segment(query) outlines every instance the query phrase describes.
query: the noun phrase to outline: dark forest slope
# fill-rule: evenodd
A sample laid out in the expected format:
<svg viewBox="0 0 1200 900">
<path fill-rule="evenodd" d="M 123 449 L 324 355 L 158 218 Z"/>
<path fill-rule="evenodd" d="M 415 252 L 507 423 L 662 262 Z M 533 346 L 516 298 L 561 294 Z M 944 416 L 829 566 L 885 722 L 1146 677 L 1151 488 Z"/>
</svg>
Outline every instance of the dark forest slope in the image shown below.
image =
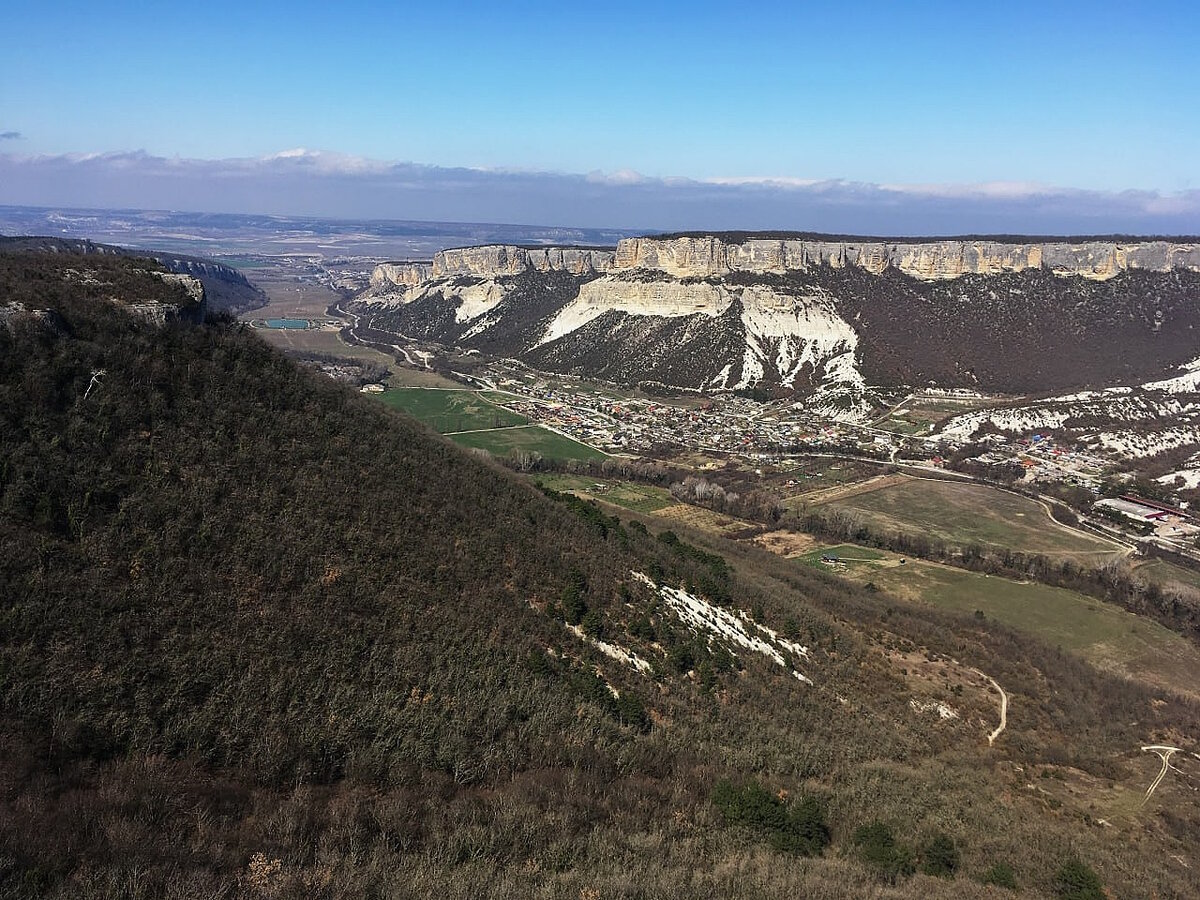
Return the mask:
<svg viewBox="0 0 1200 900">
<path fill-rule="evenodd" d="M 1123 820 L 1120 832 L 1093 827 L 1092 796 L 1024 791 L 1032 769 L 1071 773 L 1072 783 L 1143 790 L 1139 741 L 1195 734 L 1200 719 L 1191 703 L 1098 673 L 1072 658 L 997 628 L 876 596 L 749 548 L 700 548 L 572 499 L 550 497 L 367 399 L 300 369 L 238 326 L 151 326 L 62 278 L 98 263 L 86 257 L 0 255 L 0 292 L 43 298 L 0 321 L 0 793 L 0 897 L 714 896 L 884 896 L 959 897 L 996 896 L 977 881 L 995 862 L 1011 863 L 1030 892 L 1051 891 L 1061 865 L 1080 854 L 1124 897 L 1150 886 L 1185 896 L 1198 886 L 1189 869 L 1161 868 L 1164 854 L 1184 852 L 1200 824 L 1195 800 L 1174 792 L 1170 816 Z M 996 701 L 983 691 L 952 697 L 964 715 L 948 723 L 912 711 L 913 684 L 884 648 L 977 665 L 1006 685 L 1014 702 L 1003 742 L 985 743 Z M 631 569 L 766 621 L 812 649 L 789 652 L 784 664 L 691 631 Z M 878 817 L 923 866 L 940 832 L 961 848 L 958 878 L 908 875 L 902 852 L 881 864 L 854 842 L 855 829 Z M 564 619 L 651 662 L 643 675 L 580 639 Z"/>
</svg>

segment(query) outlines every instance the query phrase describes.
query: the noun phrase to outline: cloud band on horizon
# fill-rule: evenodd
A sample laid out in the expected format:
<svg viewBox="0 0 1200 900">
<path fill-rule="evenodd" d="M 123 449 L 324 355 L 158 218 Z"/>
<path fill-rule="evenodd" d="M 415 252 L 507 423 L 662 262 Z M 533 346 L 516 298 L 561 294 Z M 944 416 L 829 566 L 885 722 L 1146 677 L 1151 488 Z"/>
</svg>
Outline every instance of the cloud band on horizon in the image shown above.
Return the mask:
<svg viewBox="0 0 1200 900">
<path fill-rule="evenodd" d="M 787 178 L 717 178 L 651 177 L 632 172 L 572 174 L 510 169 L 448 168 L 297 149 L 261 157 L 205 160 L 159 157 L 141 151 L 46 156 L 0 154 L 0 203 L 12 205 L 158 209 L 370 219 L 411 219 L 678 230 L 792 230 L 895 235 L 989 233 L 1028 234 L 1194 234 L 1200 231 L 1200 190 L 1170 194 L 1140 190 L 1110 192 L 1011 182 L 907 185 Z"/>
</svg>

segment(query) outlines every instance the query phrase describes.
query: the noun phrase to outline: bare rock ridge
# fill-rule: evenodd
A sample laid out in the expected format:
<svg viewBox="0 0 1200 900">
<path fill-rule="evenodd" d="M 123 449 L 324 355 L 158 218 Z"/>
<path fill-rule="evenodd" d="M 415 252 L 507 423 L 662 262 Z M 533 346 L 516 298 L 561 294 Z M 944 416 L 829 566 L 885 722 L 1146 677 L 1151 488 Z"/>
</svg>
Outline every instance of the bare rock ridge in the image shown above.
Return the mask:
<svg viewBox="0 0 1200 900">
<path fill-rule="evenodd" d="M 464 275 L 486 277 L 518 274 L 527 270 L 567 272 L 576 275 L 612 273 L 638 269 L 660 271 L 676 277 L 719 277 L 735 273 L 780 274 L 824 265 L 836 268 L 857 267 L 877 275 L 890 268 L 924 280 L 955 278 L 967 274 L 991 275 L 1043 268 L 1059 275 L 1106 279 L 1132 268 L 1159 272 L 1182 268 L 1200 271 L 1200 244 L 1164 241 L 1128 242 L 1105 241 L 1012 243 L 982 240 L 951 240 L 914 243 L 752 239 L 732 244 L 716 236 L 622 239 L 614 251 L 566 247 L 534 249 L 495 245 L 440 251 L 431 263 L 383 264 L 376 269 L 371 282 L 376 287 L 389 283 L 413 287 L 428 279 Z"/>
</svg>

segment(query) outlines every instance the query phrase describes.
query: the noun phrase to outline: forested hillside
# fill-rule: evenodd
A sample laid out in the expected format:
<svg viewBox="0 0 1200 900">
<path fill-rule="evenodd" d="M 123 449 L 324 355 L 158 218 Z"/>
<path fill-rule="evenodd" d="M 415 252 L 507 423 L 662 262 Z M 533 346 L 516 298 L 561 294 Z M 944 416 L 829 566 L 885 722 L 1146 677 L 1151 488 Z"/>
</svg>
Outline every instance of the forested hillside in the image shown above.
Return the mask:
<svg viewBox="0 0 1200 900">
<path fill-rule="evenodd" d="M 1163 861 L 1195 846 L 1200 806 L 1180 789 L 1161 814 L 1127 814 L 1116 829 L 1097 824 L 1106 795 L 1139 796 L 1155 767 L 1136 753 L 1141 743 L 1196 734 L 1200 714 L 1192 702 L 1116 678 L 993 624 L 909 605 L 756 550 L 653 529 L 573 498 L 545 493 L 342 386 L 303 370 L 236 324 L 154 326 L 80 287 L 95 258 L 0 253 L 0 569 L 0 897 L 998 897 L 1010 881 L 1032 897 L 1105 882 L 1117 896 L 1183 896 L 1200 891 L 1193 869 Z M 1011 700 L 1007 731 L 989 747 L 998 702 L 974 669 L 1003 683 Z"/>
<path fill-rule="evenodd" d="M 242 313 L 264 306 L 267 301 L 266 294 L 252 283 L 237 269 L 217 262 L 211 259 L 161 251 L 139 253 L 128 249 L 86 240 L 45 237 L 0 237 L 0 250 L 12 254 L 34 251 L 89 256 L 89 263 L 95 263 L 94 256 L 125 256 L 137 260 L 137 265 L 144 265 L 146 259 L 150 259 L 170 272 L 191 275 L 201 282 L 205 289 L 208 308 L 214 312 Z"/>
</svg>

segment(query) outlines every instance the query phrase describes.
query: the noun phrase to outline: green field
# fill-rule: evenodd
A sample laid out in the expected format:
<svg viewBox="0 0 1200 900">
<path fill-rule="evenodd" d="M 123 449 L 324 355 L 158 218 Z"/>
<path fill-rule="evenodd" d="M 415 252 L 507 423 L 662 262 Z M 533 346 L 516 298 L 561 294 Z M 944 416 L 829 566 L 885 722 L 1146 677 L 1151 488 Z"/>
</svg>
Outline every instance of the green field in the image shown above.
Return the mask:
<svg viewBox="0 0 1200 900">
<path fill-rule="evenodd" d="M 463 390 L 445 390 L 414 387 L 401 387 L 388 390 L 376 396 L 385 403 L 408 413 L 441 433 L 448 433 L 505 427 L 526 424 L 528 419 L 486 400 L 479 392 Z"/>
<path fill-rule="evenodd" d="M 662 509 L 677 502 L 666 489 L 627 481 L 592 478 L 566 474 L 538 475 L 535 480 L 539 485 L 558 491 L 568 491 L 578 495 L 597 499 L 638 512 L 649 513 Z"/>
<path fill-rule="evenodd" d="M 484 449 L 496 456 L 506 456 L 514 450 L 536 452 L 549 459 L 573 459 L 586 460 L 607 458 L 604 453 L 537 425 L 496 429 L 448 435 L 457 443 L 464 447 Z"/>
<path fill-rule="evenodd" d="M 1052 520 L 1043 506 L 1033 500 L 984 486 L 923 479 L 910 479 L 871 491 L 819 504 L 820 510 L 839 510 L 862 520 L 864 524 L 885 532 L 921 533 L 955 547 L 974 544 L 1040 554 L 1098 559 L 1116 552 L 1116 548 L 1104 540 L 1063 528 Z"/>
<path fill-rule="evenodd" d="M 852 545 L 842 545 L 810 551 L 801 560 L 819 559 L 824 552 L 847 558 L 877 556 L 877 561 L 853 563 L 841 570 L 846 578 L 859 583 L 869 582 L 898 597 L 971 614 L 982 612 L 984 617 L 1035 636 L 1049 644 L 1077 654 L 1104 669 L 1120 672 L 1160 687 L 1171 687 L 1200 697 L 1200 650 L 1185 638 L 1155 622 L 1117 607 L 1072 591 L 1031 582 L 1019 582 L 910 558 L 901 566 L 898 556 Z"/>
</svg>

